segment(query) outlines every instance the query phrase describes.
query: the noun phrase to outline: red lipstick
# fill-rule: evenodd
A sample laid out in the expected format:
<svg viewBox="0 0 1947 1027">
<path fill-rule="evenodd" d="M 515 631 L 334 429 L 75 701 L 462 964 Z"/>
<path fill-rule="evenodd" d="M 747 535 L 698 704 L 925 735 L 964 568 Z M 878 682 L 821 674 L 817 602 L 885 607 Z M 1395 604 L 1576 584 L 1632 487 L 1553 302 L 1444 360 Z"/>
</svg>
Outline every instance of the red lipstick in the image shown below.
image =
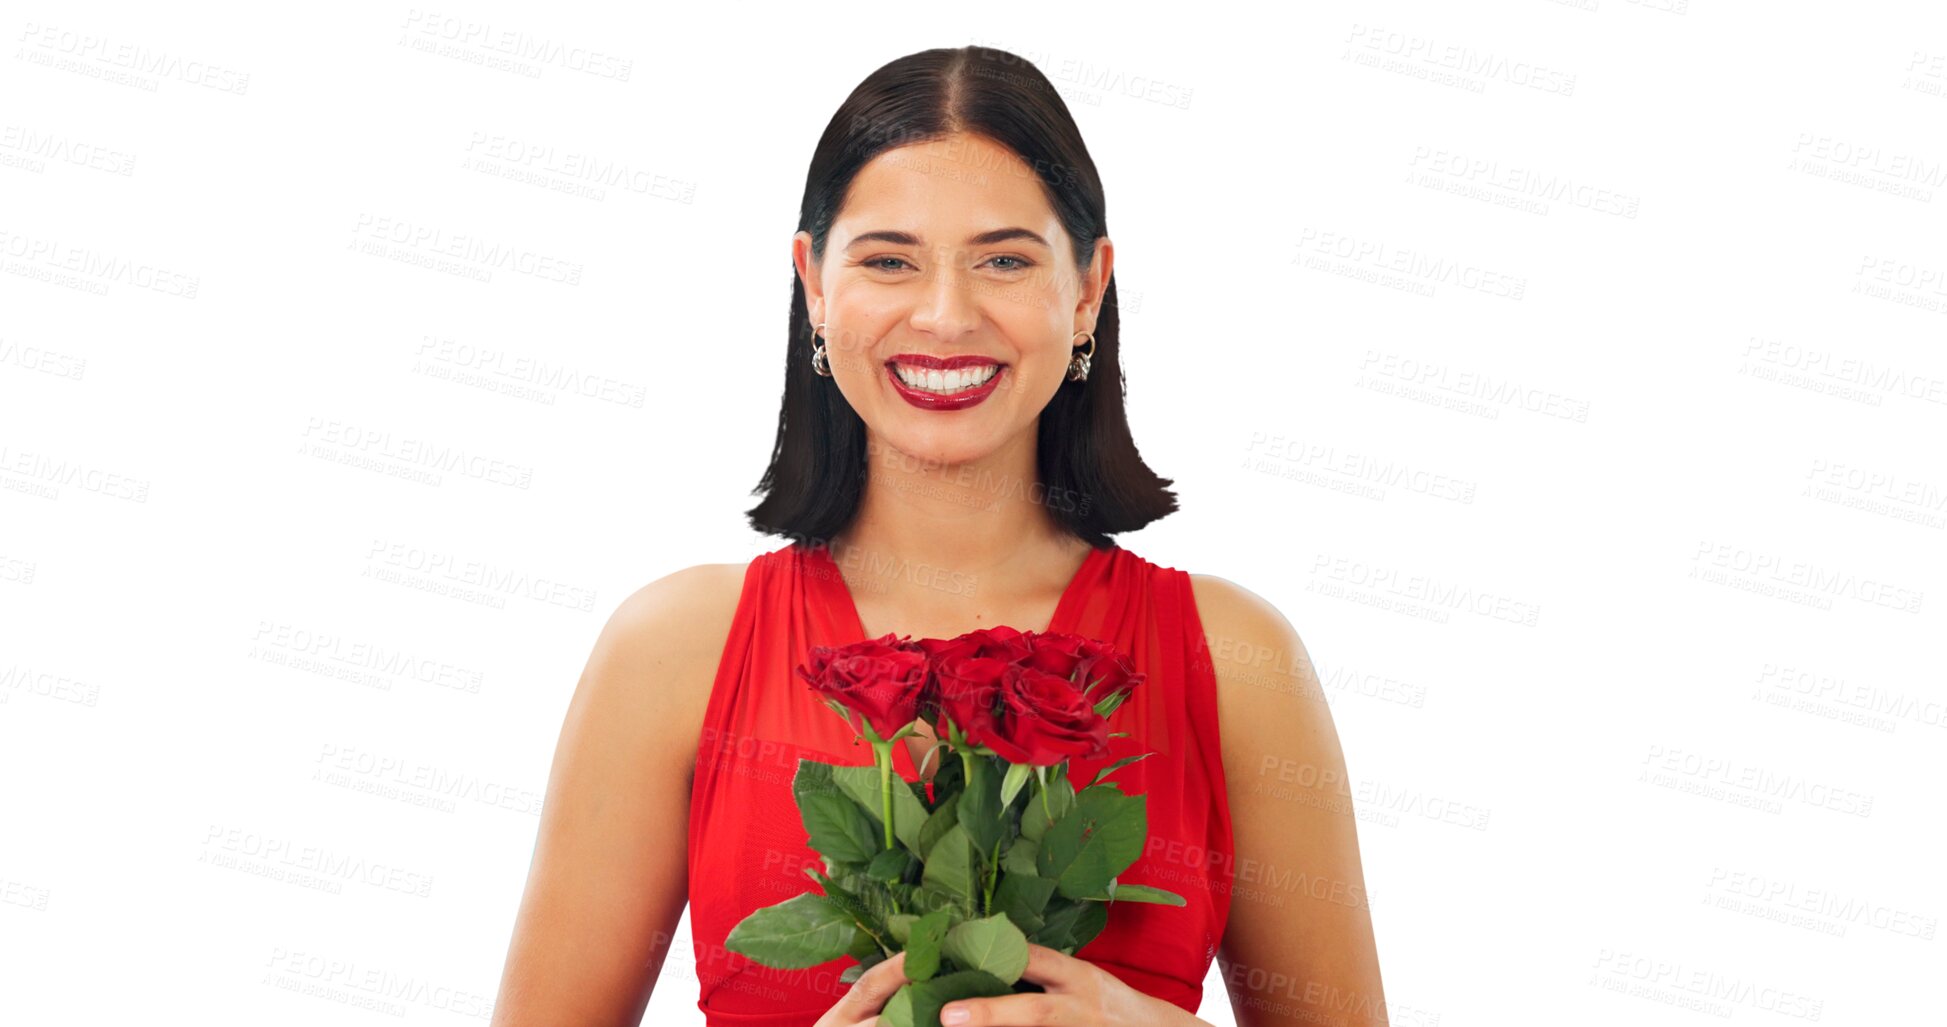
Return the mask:
<svg viewBox="0 0 1947 1027">
<path fill-rule="evenodd" d="M 933 411 L 948 411 L 966 408 L 980 403 L 996 389 L 1007 368 L 1005 364 L 988 357 L 966 354 L 945 358 L 913 353 L 901 353 L 885 362 L 887 378 L 900 396 L 915 407 Z M 975 367 L 996 366 L 997 370 L 982 385 L 949 394 L 936 393 L 914 388 L 900 378 L 895 367 L 896 363 L 911 368 L 937 369 L 942 371 Z"/>
</svg>

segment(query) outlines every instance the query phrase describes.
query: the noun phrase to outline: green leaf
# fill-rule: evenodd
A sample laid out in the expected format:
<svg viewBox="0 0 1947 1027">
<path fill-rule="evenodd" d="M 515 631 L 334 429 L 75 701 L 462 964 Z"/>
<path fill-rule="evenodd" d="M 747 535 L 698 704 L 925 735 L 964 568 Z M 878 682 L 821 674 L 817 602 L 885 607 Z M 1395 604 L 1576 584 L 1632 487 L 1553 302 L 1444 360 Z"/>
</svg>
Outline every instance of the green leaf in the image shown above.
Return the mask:
<svg viewBox="0 0 1947 1027">
<path fill-rule="evenodd" d="M 964 828 L 956 823 L 934 846 L 926 862 L 921 881 L 926 885 L 954 897 L 967 908 L 971 908 L 974 891 L 974 856 L 971 843 Z"/>
<path fill-rule="evenodd" d="M 1093 705 L 1098 714 L 1105 718 L 1111 715 L 1132 695 L 1134 691 L 1126 690 L 1111 694 Z"/>
<path fill-rule="evenodd" d="M 792 780 L 792 791 L 813 848 L 820 852 L 829 867 L 833 863 L 863 863 L 883 848 L 882 830 L 876 817 L 858 818 L 856 805 L 839 786 L 833 775 L 836 766 L 801 757 Z"/>
<path fill-rule="evenodd" d="M 846 954 L 856 960 L 869 964 L 887 957 L 886 951 L 873 936 L 862 928 L 857 928 L 851 945 Z"/>
<path fill-rule="evenodd" d="M 884 925 L 889 917 L 904 910 L 893 890 L 902 886 L 873 879 L 861 873 L 833 877 L 855 895 L 871 915 L 873 922 L 879 925 Z"/>
<path fill-rule="evenodd" d="M 1002 875 L 994 891 L 992 908 L 1005 914 L 1025 931 L 1034 932 L 1044 925 L 1043 912 L 1055 888 L 1055 882 L 1029 874 L 1008 872 Z"/>
<path fill-rule="evenodd" d="M 962 915 L 970 915 L 967 900 L 957 895 L 944 892 L 933 886 L 923 885 L 915 889 L 910 899 L 906 900 L 907 905 L 923 914 L 942 909 L 946 909 Z"/>
<path fill-rule="evenodd" d="M 1072 929 L 1074 948 L 1065 954 L 1073 955 L 1083 948 L 1105 928 L 1108 915 L 1108 904 L 1097 902 L 1081 902 Z"/>
<path fill-rule="evenodd" d="M 1084 902 L 1054 897 L 1048 902 L 1041 926 L 1029 932 L 1029 940 L 1034 943 L 1072 954 L 1074 946 L 1073 933 L 1076 918 Z"/>
<path fill-rule="evenodd" d="M 889 935 L 903 948 L 907 943 L 911 926 L 921 918 L 917 915 L 910 913 L 897 913 L 887 917 L 887 926 Z"/>
<path fill-rule="evenodd" d="M 793 798 L 801 800 L 804 795 L 814 793 L 835 793 L 839 790 L 832 776 L 834 765 L 819 762 L 806 758 L 800 758 L 792 780 Z"/>
<path fill-rule="evenodd" d="M 1002 857 L 1001 866 L 1003 873 L 1011 875 L 1036 875 L 1038 871 L 1036 860 L 1039 844 L 1032 838 L 1022 837 L 1016 839 L 1007 849 Z"/>
<path fill-rule="evenodd" d="M 866 876 L 875 880 L 890 883 L 902 880 L 911 863 L 916 861 L 903 847 L 880 851 L 871 858 L 864 872 Z"/>
<path fill-rule="evenodd" d="M 883 839 L 876 836 L 874 822 L 863 814 L 852 800 L 843 794 L 832 792 L 809 792 L 798 798 L 800 813 L 812 848 L 832 860 L 843 863 L 865 863 L 883 850 Z"/>
<path fill-rule="evenodd" d="M 1000 799 L 1001 784 L 990 757 L 977 756 L 970 759 L 970 775 L 958 805 L 957 820 L 965 829 L 977 852 L 990 854 L 1005 830 Z"/>
<path fill-rule="evenodd" d="M 843 983 L 853 983 L 868 969 L 889 957 L 873 943 L 869 937 L 860 932 L 860 936 L 866 939 L 866 943 L 872 949 L 868 954 L 854 956 L 860 960 L 840 973 L 839 981 Z"/>
<path fill-rule="evenodd" d="M 832 699 L 826 698 L 823 703 L 845 721 L 848 727 L 852 727 L 853 719 L 851 715 L 843 705 Z"/>
<path fill-rule="evenodd" d="M 844 766 L 831 768 L 832 779 L 840 790 L 853 799 L 871 818 L 871 822 L 882 832 L 882 816 L 883 802 L 877 768 L 872 766 Z M 913 793 L 909 783 L 895 775 L 890 792 L 892 799 L 894 836 L 914 852 L 919 852 L 919 833 L 929 814 L 922 803 Z"/>
<path fill-rule="evenodd" d="M 1035 943 L 1073 955 L 1097 935 L 1107 923 L 1107 905 L 1101 902 L 1084 900 L 1073 900 L 1056 897 L 1050 900 L 1044 925 L 1029 937 Z"/>
<path fill-rule="evenodd" d="M 1026 804 L 1021 821 L 1021 830 L 1023 835 L 1037 840 L 1041 839 L 1052 822 L 1060 819 L 1074 806 L 1075 797 L 1071 786 L 1064 776 L 1048 781 L 1040 794 L 1032 796 Z M 1046 795 L 1047 812 L 1043 808 L 1042 794 Z M 1035 768 L 1040 772 L 1047 768 Z"/>
<path fill-rule="evenodd" d="M 1128 884 L 1117 884 L 1113 891 L 1113 901 L 1152 903 L 1173 906 L 1186 906 L 1184 897 L 1169 891 L 1144 885 Z"/>
<path fill-rule="evenodd" d="M 935 773 L 932 780 L 935 795 L 942 798 L 949 795 L 956 795 L 964 791 L 965 782 L 962 761 L 957 758 L 942 758 L 940 767 Z"/>
<path fill-rule="evenodd" d="M 952 923 L 950 910 L 942 909 L 930 913 L 918 920 L 913 926 L 905 949 L 906 957 L 903 969 L 904 976 L 910 981 L 919 981 L 931 978 L 939 971 L 943 942 Z"/>
<path fill-rule="evenodd" d="M 726 937 L 725 948 L 766 966 L 785 969 L 810 968 L 846 955 L 858 928 L 851 917 L 824 896 L 806 893 L 780 903 L 754 911 L 737 924 Z"/>
<path fill-rule="evenodd" d="M 1121 759 L 1097 771 L 1088 784 L 1092 786 L 1099 782 L 1110 773 L 1121 767 L 1138 761 L 1156 753 L 1150 752 Z"/>
<path fill-rule="evenodd" d="M 824 889 L 825 897 L 852 919 L 857 926 L 878 938 L 886 937 L 886 930 L 882 917 L 875 915 L 860 897 L 815 868 L 806 867 L 804 872 Z"/>
<path fill-rule="evenodd" d="M 880 1020 L 887 1027 L 931 1027 L 938 1024 L 939 1009 L 953 1000 L 966 998 L 1007 995 L 1013 990 L 1009 984 L 980 970 L 964 970 L 904 986 L 882 1010 Z M 910 991 L 909 996 L 898 1011 L 894 1011 L 894 1002 Z"/>
<path fill-rule="evenodd" d="M 916 1027 L 912 1006 L 913 992 L 916 985 L 908 983 L 901 986 L 885 1004 L 877 1018 L 882 1027 Z"/>
<path fill-rule="evenodd" d="M 1059 892 L 1069 899 L 1104 893 L 1108 883 L 1140 857 L 1146 834 L 1146 796 L 1125 796 L 1102 785 L 1084 790 L 1075 809 L 1048 828 L 1037 853 L 1037 875 L 1055 880 Z"/>
<path fill-rule="evenodd" d="M 944 799 L 930 815 L 921 829 L 918 852 L 922 859 L 926 859 L 937 840 L 957 823 L 957 810 L 961 794 L 956 793 Z"/>
<path fill-rule="evenodd" d="M 917 907 L 914 900 L 921 888 L 917 883 L 885 883 L 884 887 L 890 900 L 898 908 L 893 912 L 903 912 L 915 910 L 922 913 L 928 910 Z"/>
<path fill-rule="evenodd" d="M 1033 776 L 1033 767 L 1029 764 L 1011 764 L 1003 779 L 1001 791 L 1001 800 L 1003 808 L 1011 803 Z"/>
<path fill-rule="evenodd" d="M 947 933 L 944 944 L 945 955 L 964 968 L 984 971 L 1011 985 L 1020 978 L 1026 967 L 1028 959 L 1027 939 L 1021 930 L 1002 912 L 985 918 L 966 921 L 955 926 Z"/>
<path fill-rule="evenodd" d="M 1037 798 L 1031 798 L 1023 811 L 1020 826 L 1021 836 L 1025 839 L 1037 842 L 1044 837 L 1051 822 Z"/>
</svg>

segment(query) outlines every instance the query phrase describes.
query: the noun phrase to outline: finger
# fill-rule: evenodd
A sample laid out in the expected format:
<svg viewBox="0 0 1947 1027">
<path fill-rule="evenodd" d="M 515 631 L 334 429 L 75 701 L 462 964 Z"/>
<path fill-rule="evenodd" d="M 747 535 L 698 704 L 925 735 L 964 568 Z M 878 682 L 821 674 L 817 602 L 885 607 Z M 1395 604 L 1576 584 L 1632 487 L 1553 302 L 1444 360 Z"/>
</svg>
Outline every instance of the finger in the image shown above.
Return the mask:
<svg viewBox="0 0 1947 1027">
<path fill-rule="evenodd" d="M 1028 947 L 1029 959 L 1021 977 L 1046 987 L 1051 985 L 1058 990 L 1075 982 L 1075 972 L 1080 961 L 1057 950 L 1029 942 Z"/>
<path fill-rule="evenodd" d="M 940 1020 L 944 1027 L 1065 1027 L 1072 1022 L 1068 1015 L 1072 1000 L 1053 994 L 1032 992 L 954 1001 L 941 1008 Z M 963 1010 L 967 1014 L 965 1019 L 958 1018 L 956 1012 Z"/>
<path fill-rule="evenodd" d="M 875 1016 L 898 989 L 906 983 L 903 973 L 905 951 L 901 951 L 869 968 L 857 979 L 841 1001 L 847 1013 L 841 1019 L 843 1023 Z"/>
</svg>

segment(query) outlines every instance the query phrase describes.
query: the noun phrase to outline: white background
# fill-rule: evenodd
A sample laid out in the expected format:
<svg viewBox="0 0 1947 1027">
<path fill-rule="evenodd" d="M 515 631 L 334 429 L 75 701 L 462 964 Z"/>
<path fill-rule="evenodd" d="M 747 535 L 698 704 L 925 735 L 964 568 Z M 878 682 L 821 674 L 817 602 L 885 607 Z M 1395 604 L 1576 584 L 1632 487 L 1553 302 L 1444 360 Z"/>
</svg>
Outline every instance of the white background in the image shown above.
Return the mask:
<svg viewBox="0 0 1947 1027">
<path fill-rule="evenodd" d="M 1936 4 L 1778 5 L 1707 0 L 1159 6 L 650 8 L 355 3 L 311 9 L 33 1 L 7 7 L 0 67 L 0 1001 L 8 1023 L 470 1023 L 489 1015 L 562 713 L 600 623 L 630 590 L 686 564 L 741 561 L 782 544 L 743 523 L 775 429 L 795 216 L 812 145 L 849 89 L 879 65 L 914 50 L 976 42 L 1022 53 L 1060 86 L 1105 178 L 1123 308 L 1128 403 L 1143 456 L 1179 489 L 1182 512 L 1119 542 L 1156 563 L 1229 578 L 1275 603 L 1317 660 L 1359 791 L 1361 842 L 1388 995 L 1398 1024 L 1877 1023 L 1931 1015 L 1947 893 L 1937 877 L 1947 684 L 1939 668 L 1947 575 L 1947 21 Z M 520 254 L 483 281 L 396 259 L 387 233 L 470 236 Z M 468 25 L 603 54 L 600 66 L 492 67 L 492 48 L 444 38 Z M 372 971 L 435 986 L 389 1015 L 286 989 Z M 648 1022 L 700 1023 L 686 918 Z M 554 583 L 552 592 L 442 594 L 470 568 Z M 462 450 L 476 469 L 413 478 L 412 445 Z M 579 195 L 569 161 L 630 168 L 622 184 Z M 362 869 L 295 884 L 291 872 L 316 857 Z M 1201 1016 L 1233 1022 L 1214 965 Z M 536 361 L 577 374 L 584 390 L 527 379 Z M 370 655 L 406 658 L 427 677 L 359 666 Z"/>
</svg>

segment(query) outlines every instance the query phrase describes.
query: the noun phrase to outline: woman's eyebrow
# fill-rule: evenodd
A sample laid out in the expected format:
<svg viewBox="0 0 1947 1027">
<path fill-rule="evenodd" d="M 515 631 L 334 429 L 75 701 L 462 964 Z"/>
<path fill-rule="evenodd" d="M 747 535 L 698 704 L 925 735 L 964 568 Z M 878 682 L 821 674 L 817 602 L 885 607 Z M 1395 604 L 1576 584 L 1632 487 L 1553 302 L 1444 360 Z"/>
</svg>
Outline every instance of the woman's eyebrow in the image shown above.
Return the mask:
<svg viewBox="0 0 1947 1027">
<path fill-rule="evenodd" d="M 1042 236 L 1028 229 L 1020 227 L 1007 227 L 982 232 L 970 237 L 965 244 L 972 246 L 979 246 L 1017 239 L 1029 241 L 1046 248 L 1052 248 Z M 882 242 L 895 245 L 912 246 L 922 246 L 920 238 L 912 233 L 895 230 L 874 230 L 862 233 L 852 238 L 845 248 L 849 250 L 859 245 L 871 242 Z"/>
</svg>

